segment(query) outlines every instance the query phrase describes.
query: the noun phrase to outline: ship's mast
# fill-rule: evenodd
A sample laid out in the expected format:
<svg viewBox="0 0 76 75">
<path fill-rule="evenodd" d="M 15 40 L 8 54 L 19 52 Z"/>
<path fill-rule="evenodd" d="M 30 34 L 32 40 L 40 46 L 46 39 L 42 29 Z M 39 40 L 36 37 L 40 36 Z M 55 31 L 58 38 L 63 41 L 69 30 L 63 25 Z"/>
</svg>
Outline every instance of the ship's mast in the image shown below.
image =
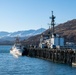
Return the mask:
<svg viewBox="0 0 76 75">
<path fill-rule="evenodd" d="M 52 12 L 52 17 L 50 17 L 51 21 L 51 26 L 53 30 L 52 32 L 54 35 L 54 28 L 55 22 L 54 24 L 55 20 L 54 21 L 55 17 L 53 14 L 53 10 Z"/>
<path fill-rule="evenodd" d="M 17 37 L 14 38 L 16 38 L 15 42 L 16 44 L 20 43 L 18 35 Z"/>
</svg>

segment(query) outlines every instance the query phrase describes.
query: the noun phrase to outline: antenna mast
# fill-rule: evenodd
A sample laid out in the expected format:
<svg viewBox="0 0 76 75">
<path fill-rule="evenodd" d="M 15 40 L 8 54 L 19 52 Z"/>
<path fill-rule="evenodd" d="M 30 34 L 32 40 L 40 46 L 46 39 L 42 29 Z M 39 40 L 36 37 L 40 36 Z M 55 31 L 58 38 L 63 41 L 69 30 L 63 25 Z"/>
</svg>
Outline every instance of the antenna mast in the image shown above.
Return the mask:
<svg viewBox="0 0 76 75">
<path fill-rule="evenodd" d="M 55 17 L 53 14 L 53 10 L 52 12 L 52 17 L 50 17 L 51 21 L 51 27 L 53 28 L 53 32 L 52 32 L 54 35 L 54 28 L 55 22 L 54 24 L 55 20 L 54 21 Z"/>
</svg>

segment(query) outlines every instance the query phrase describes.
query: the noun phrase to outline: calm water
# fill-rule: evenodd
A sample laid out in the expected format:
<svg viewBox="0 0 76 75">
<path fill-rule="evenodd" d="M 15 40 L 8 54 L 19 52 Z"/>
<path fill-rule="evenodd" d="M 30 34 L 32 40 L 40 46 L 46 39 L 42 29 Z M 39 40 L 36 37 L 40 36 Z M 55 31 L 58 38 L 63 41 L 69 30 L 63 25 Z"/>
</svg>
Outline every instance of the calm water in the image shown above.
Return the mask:
<svg viewBox="0 0 76 75">
<path fill-rule="evenodd" d="M 48 61 L 36 58 L 25 57 L 27 56 L 17 58 L 12 56 L 9 52 L 9 51 L 11 47 L 12 46 L 0 46 L 0 75 L 76 75 L 76 68 L 74 68 L 70 66 L 62 64 L 58 64 Z"/>
</svg>

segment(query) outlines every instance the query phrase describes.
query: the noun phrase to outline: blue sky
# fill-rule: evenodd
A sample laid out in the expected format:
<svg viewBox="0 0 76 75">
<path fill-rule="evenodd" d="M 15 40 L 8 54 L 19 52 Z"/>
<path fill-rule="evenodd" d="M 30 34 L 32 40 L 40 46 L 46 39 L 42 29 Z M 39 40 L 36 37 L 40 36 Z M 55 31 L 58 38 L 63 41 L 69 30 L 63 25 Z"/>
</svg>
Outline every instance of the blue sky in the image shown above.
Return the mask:
<svg viewBox="0 0 76 75">
<path fill-rule="evenodd" d="M 11 32 L 23 30 L 36 29 L 38 29 L 42 27 L 47 29 L 48 27 L 49 29 L 48 23 L 50 23 L 50 21 L 49 17 L 51 16 L 51 12 L 53 9 L 54 13 L 55 17 L 56 15 L 56 24 L 63 23 L 69 20 L 76 19 L 76 0 L 0 0 L 0 31 L 6 31 Z"/>
</svg>

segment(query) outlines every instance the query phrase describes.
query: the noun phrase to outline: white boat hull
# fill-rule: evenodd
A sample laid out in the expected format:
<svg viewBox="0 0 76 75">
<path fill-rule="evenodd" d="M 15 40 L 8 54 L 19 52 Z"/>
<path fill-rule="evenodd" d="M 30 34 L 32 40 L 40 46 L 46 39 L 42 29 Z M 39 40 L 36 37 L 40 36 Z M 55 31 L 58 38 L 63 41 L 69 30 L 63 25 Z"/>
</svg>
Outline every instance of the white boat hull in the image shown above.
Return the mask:
<svg viewBox="0 0 76 75">
<path fill-rule="evenodd" d="M 72 67 L 76 67 L 76 63 L 72 63 Z"/>
<path fill-rule="evenodd" d="M 18 49 L 15 47 L 16 48 L 12 48 L 10 51 L 10 55 L 11 54 L 15 56 L 22 56 L 23 49 Z"/>
<path fill-rule="evenodd" d="M 15 50 L 10 50 L 10 54 L 20 56 L 22 56 L 22 52 Z"/>
<path fill-rule="evenodd" d="M 10 54 L 14 55 L 15 56 L 22 56 L 23 50 L 23 46 L 19 43 L 15 44 L 14 43 L 14 47 L 13 45 L 12 48 L 10 50 Z"/>
</svg>

